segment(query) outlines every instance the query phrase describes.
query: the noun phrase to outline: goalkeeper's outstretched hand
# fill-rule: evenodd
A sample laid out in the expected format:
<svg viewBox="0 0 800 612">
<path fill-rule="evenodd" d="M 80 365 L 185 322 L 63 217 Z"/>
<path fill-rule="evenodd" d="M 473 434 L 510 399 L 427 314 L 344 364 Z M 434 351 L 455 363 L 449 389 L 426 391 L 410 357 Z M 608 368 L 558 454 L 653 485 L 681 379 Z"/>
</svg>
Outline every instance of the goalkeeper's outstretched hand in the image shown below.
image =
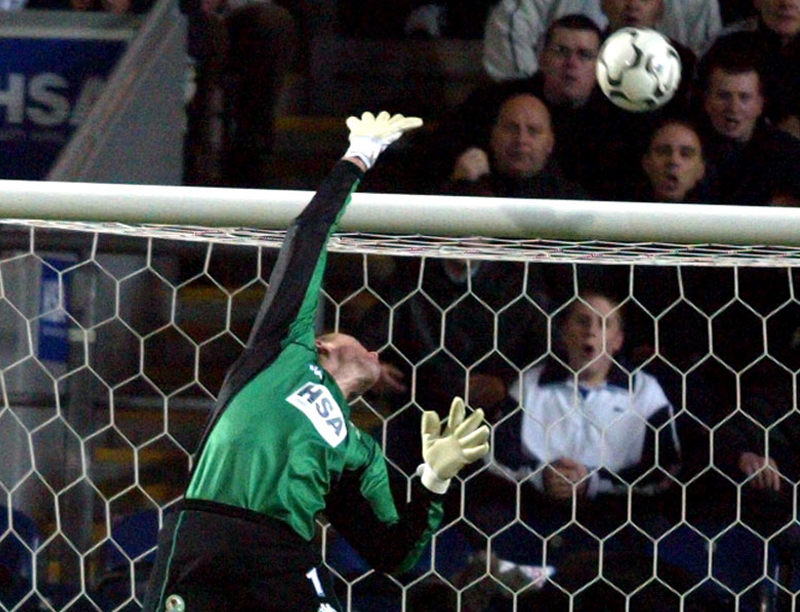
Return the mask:
<svg viewBox="0 0 800 612">
<path fill-rule="evenodd" d="M 484 418 L 483 409 L 476 409 L 466 420 L 464 400 L 457 396 L 452 402 L 447 424 L 442 433 L 439 416 L 433 411 L 425 411 L 422 416 L 421 428 L 423 457 L 424 463 L 421 476 L 423 485 L 430 490 L 440 494 L 447 490 L 451 478 L 467 465 L 483 457 L 489 450 L 489 427 L 481 424 Z"/>
<path fill-rule="evenodd" d="M 390 115 L 387 111 L 382 111 L 376 116 L 369 112 L 364 112 L 360 118 L 352 116 L 347 119 L 346 124 L 350 131 L 349 138 L 350 146 L 343 157 L 356 157 L 362 161 L 367 169 L 371 168 L 383 150 L 398 139 L 407 131 L 420 127 L 423 123 L 422 119 L 415 117 L 406 117 L 401 114 Z"/>
</svg>

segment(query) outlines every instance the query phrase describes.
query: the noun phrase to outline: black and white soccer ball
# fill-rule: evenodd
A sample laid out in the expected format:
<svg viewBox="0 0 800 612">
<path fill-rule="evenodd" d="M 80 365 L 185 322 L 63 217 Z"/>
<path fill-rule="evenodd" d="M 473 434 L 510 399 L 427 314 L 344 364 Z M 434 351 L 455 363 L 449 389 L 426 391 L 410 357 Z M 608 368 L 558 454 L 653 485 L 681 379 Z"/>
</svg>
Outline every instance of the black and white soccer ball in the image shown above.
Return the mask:
<svg viewBox="0 0 800 612">
<path fill-rule="evenodd" d="M 600 50 L 596 68 L 598 84 L 605 95 L 616 105 L 628 111 L 639 112 L 646 112 L 654 110 L 666 104 L 674 95 L 680 83 L 681 77 L 681 64 L 679 55 L 666 37 L 654 30 L 642 28 L 625 27 L 616 31 L 606 39 Z"/>
</svg>

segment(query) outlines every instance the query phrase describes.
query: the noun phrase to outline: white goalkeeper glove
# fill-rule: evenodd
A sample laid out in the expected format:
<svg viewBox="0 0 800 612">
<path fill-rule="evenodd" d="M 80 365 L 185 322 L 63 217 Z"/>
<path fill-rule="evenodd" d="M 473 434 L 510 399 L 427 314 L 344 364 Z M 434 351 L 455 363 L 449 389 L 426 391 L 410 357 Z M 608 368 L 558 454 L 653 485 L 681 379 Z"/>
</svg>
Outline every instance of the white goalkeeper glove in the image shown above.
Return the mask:
<svg viewBox="0 0 800 612">
<path fill-rule="evenodd" d="M 441 433 L 441 425 L 439 417 L 435 411 L 424 411 L 421 424 L 423 464 L 421 474 L 422 484 L 431 491 L 442 494 L 448 489 L 451 478 L 465 466 L 483 457 L 489 450 L 488 438 L 490 434 L 488 426 L 480 425 L 485 415 L 481 409 L 476 409 L 465 421 L 465 407 L 463 399 L 456 397 L 452 402 L 447 424 L 445 430 Z"/>
<path fill-rule="evenodd" d="M 398 139 L 406 131 L 420 127 L 423 123 L 422 119 L 415 117 L 406 117 L 401 114 L 390 115 L 387 111 L 381 111 L 376 118 L 372 113 L 366 112 L 359 118 L 352 116 L 347 119 L 346 124 L 350 131 L 349 137 L 350 145 L 343 157 L 358 157 L 365 165 L 367 169 L 371 169 L 381 152 Z"/>
</svg>

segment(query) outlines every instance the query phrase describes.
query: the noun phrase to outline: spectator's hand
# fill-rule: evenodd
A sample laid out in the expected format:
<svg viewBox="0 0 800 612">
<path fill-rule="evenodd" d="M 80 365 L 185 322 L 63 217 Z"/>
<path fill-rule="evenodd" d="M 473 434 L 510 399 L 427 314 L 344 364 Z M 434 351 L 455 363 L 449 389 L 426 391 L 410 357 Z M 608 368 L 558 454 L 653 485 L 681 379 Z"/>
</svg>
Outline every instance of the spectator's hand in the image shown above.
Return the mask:
<svg viewBox="0 0 800 612">
<path fill-rule="evenodd" d="M 588 474 L 588 468 L 582 464 L 570 458 L 562 458 L 546 466 L 544 473 L 544 486 L 546 493 L 555 499 L 562 500 L 570 499 L 574 490 L 577 495 L 581 497 L 585 495 L 588 484 L 585 478 Z"/>
<path fill-rule="evenodd" d="M 468 149 L 457 158 L 450 178 L 455 181 L 460 180 L 474 182 L 480 179 L 481 177 L 490 173 L 489 157 L 485 151 L 477 147 L 473 147 Z"/>
<path fill-rule="evenodd" d="M 398 139 L 407 131 L 420 127 L 423 123 L 422 119 L 415 117 L 406 117 L 401 114 L 390 115 L 387 111 L 383 111 L 376 117 L 370 112 L 363 113 L 360 119 L 352 116 L 347 119 L 346 124 L 350 131 L 349 139 L 350 145 L 344 156 L 346 158 L 357 158 L 363 165 L 365 170 L 371 169 L 381 152 Z"/>
<path fill-rule="evenodd" d="M 566 500 L 571 498 L 572 492 L 572 488 L 571 484 L 561 473 L 557 471 L 550 464 L 544 467 L 543 478 L 543 484 L 545 492 L 548 496 L 556 500 Z"/>
<path fill-rule="evenodd" d="M 483 410 L 477 409 L 465 420 L 465 406 L 462 398 L 456 397 L 452 402 L 447 424 L 443 432 L 438 414 L 433 411 L 424 411 L 421 422 L 422 450 L 424 462 L 421 478 L 424 486 L 433 492 L 440 493 L 446 492 L 451 478 L 467 465 L 483 457 L 489 450 L 489 428 L 481 423 L 484 417 Z"/>
<path fill-rule="evenodd" d="M 750 482 L 751 486 L 759 490 L 767 490 L 780 491 L 781 480 L 776 462 L 771 458 L 767 458 L 751 452 L 744 452 L 740 455 L 739 462 L 739 468 L 745 475 L 749 477 L 753 476 Z"/>
</svg>

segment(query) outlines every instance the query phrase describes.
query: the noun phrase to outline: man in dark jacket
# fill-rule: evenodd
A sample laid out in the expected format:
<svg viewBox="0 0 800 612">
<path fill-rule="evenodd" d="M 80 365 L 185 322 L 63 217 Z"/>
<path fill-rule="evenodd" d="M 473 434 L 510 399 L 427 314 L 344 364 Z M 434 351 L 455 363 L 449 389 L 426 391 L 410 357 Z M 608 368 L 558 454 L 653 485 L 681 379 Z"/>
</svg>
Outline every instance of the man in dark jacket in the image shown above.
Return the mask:
<svg viewBox="0 0 800 612">
<path fill-rule="evenodd" d="M 704 135 L 707 162 L 714 174 L 715 190 L 721 194 L 721 201 L 729 204 L 768 205 L 777 194 L 800 195 L 800 140 L 768 124 L 764 118 L 766 96 L 757 53 L 745 45 L 747 39 L 743 38 L 739 44 L 728 43 L 714 47 L 703 59 L 699 76 L 702 89 L 702 103 L 706 129 Z"/>
<path fill-rule="evenodd" d="M 555 142 L 549 111 L 543 102 L 534 95 L 522 93 L 509 97 L 501 106 L 490 134 L 487 150 L 477 147 L 470 148 L 457 159 L 449 184 L 443 191 L 465 195 L 492 196 L 526 198 L 584 198 L 586 193 L 580 186 L 566 179 L 552 158 Z"/>
<path fill-rule="evenodd" d="M 724 30 L 715 45 L 725 44 L 729 37 L 735 38 L 744 35 L 748 40 L 747 45 L 759 53 L 763 75 L 767 78 L 768 102 L 765 114 L 773 124 L 780 126 L 800 138 L 800 71 L 797 66 L 800 61 L 800 0 L 755 0 L 754 4 L 757 14 L 734 23 Z"/>
</svg>

